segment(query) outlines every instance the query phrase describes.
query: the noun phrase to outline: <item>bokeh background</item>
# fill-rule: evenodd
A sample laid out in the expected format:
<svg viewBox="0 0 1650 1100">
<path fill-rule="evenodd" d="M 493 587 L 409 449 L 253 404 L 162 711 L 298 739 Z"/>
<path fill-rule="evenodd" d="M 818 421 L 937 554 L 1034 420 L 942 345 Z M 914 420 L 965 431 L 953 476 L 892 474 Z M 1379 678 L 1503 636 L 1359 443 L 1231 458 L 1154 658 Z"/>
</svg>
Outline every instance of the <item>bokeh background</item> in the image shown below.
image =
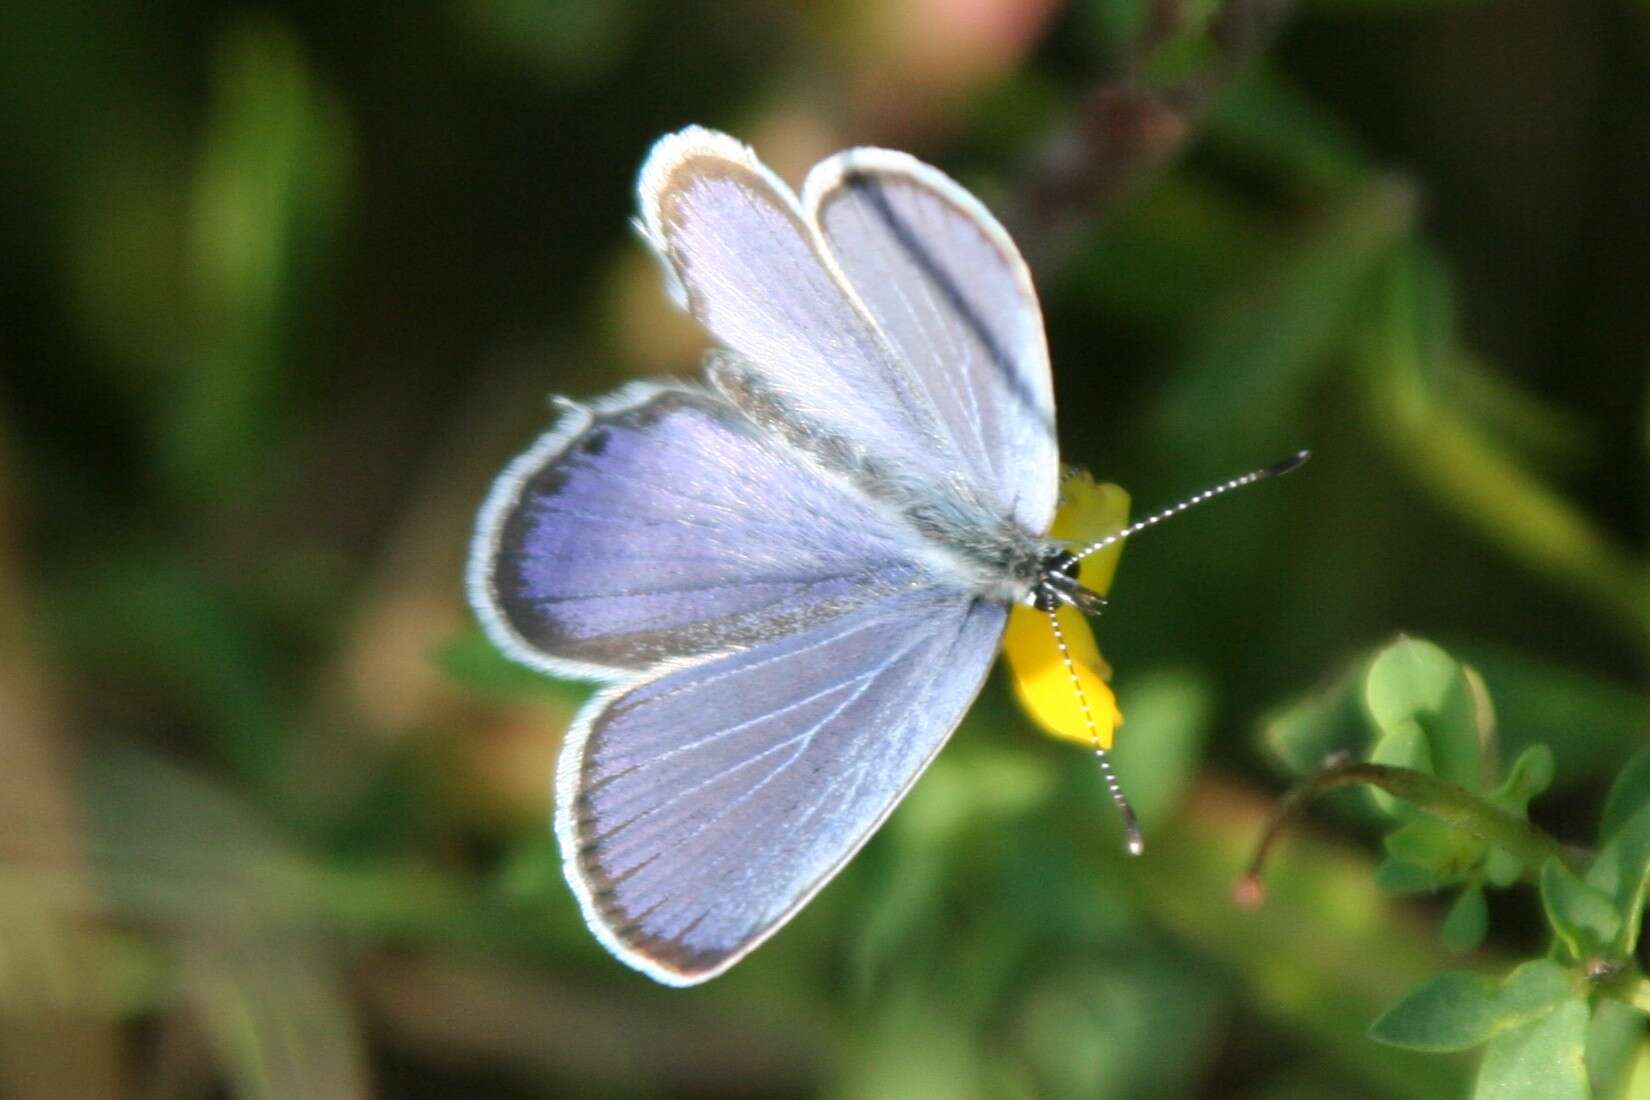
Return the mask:
<svg viewBox="0 0 1650 1100">
<path fill-rule="evenodd" d="M 1559 835 L 1588 836 L 1610 774 L 1650 733 L 1647 401 L 1650 349 L 1650 5 L 1641 0 L 733 0 L 457 0 L 428 4 L 21 3 L 0 5 L 0 1094 L 23 1097 L 647 1096 L 1436 1098 L 1463 1094 L 1472 1062 L 1378 1048 L 1363 1029 L 1412 982 L 1448 966 L 1496 967 L 1542 949 L 1541 920 L 1527 893 L 1496 894 L 1487 946 L 1462 960 L 1440 946 L 1438 901 L 1385 899 L 1370 882 L 1378 846 L 1356 817 L 1323 812 L 1290 836 L 1258 913 L 1230 904 L 1233 879 L 1286 782 L 1267 747 L 1268 718 L 1401 630 L 1435 639 L 1483 672 L 1509 749 L 1550 741 L 1559 779 L 1534 816 Z M 1317 455 L 1302 473 L 1191 515 L 1130 545 L 1099 632 L 1125 715 L 1120 764 L 1149 830 L 1147 856 L 1128 862 L 1091 760 L 1032 732 L 996 679 L 943 757 L 875 841 L 791 926 L 727 976 L 693 991 L 662 990 L 608 958 L 581 925 L 549 836 L 548 778 L 561 735 L 586 690 L 511 669 L 488 649 L 463 606 L 460 576 L 472 515 L 494 472 L 550 422 L 547 394 L 595 395 L 638 375 L 693 371 L 704 341 L 661 295 L 657 268 L 628 229 L 634 172 L 655 136 L 692 121 L 737 133 L 793 182 L 820 156 L 856 142 L 905 148 L 945 168 L 1002 215 L 1035 266 L 1050 330 L 1065 456 L 1155 504 L 1306 445 Z"/>
</svg>

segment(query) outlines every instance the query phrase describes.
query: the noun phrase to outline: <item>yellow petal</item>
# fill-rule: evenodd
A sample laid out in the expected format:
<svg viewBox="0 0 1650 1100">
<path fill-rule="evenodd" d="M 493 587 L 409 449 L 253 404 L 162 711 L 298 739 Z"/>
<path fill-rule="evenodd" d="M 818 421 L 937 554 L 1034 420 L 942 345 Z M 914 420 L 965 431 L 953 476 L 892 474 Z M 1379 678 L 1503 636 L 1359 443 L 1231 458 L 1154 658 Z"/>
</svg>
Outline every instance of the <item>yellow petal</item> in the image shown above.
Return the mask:
<svg viewBox="0 0 1650 1100">
<path fill-rule="evenodd" d="M 1012 607 L 1003 645 L 1016 695 L 1028 715 L 1049 735 L 1088 746 L 1096 742 L 1108 750 L 1112 745 L 1115 728 L 1123 722 L 1115 698 L 1107 682 L 1111 671 L 1101 656 L 1086 618 L 1075 608 L 1063 606 L 1055 612 L 1082 691 L 1079 697 L 1046 614 L 1024 605 Z M 1122 528 L 1127 522 L 1129 499 L 1126 491 L 1112 484 L 1096 485 L 1088 474 L 1070 474 L 1062 485 L 1062 504 L 1051 527 L 1050 537 L 1078 542 L 1093 541 Z M 1084 560 L 1079 578 L 1084 585 L 1101 594 L 1109 589 L 1121 550 L 1121 543 Z"/>
<path fill-rule="evenodd" d="M 1061 485 L 1061 503 L 1049 531 L 1049 538 L 1084 543 L 1092 542 L 1121 530 L 1128 522 L 1130 495 L 1121 487 L 1111 483 L 1097 484 L 1087 471 L 1076 471 L 1067 475 Z M 1106 594 L 1112 583 L 1123 547 L 1121 542 L 1084 559 L 1081 565 L 1081 580 L 1084 586 L 1102 595 Z"/>
<path fill-rule="evenodd" d="M 1104 665 L 1099 659 L 1091 630 L 1079 611 L 1065 606 L 1056 611 L 1073 658 L 1073 665 L 1083 692 L 1079 699 L 1045 613 L 1020 604 L 1011 609 L 1004 645 L 1016 696 L 1029 717 L 1049 735 L 1088 746 L 1098 740 L 1100 747 L 1110 749 L 1115 728 L 1122 720 L 1113 692 L 1102 677 Z M 1094 725 L 1092 733 L 1082 708 L 1085 700 Z M 1077 650 L 1088 650 L 1092 659 L 1080 660 Z"/>
</svg>

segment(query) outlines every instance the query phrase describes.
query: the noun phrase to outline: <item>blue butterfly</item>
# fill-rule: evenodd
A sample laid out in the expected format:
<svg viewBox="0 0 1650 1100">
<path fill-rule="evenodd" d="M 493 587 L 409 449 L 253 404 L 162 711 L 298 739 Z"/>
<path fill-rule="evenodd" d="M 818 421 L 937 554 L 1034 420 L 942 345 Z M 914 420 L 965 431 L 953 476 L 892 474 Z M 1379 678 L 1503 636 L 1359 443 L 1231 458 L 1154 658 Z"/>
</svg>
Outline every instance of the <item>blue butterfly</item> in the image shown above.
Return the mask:
<svg viewBox="0 0 1650 1100">
<path fill-rule="evenodd" d="M 663 261 L 678 300 L 718 341 L 701 382 L 638 382 L 588 406 L 564 401 L 558 425 L 503 471 L 481 510 L 468 575 L 469 598 L 492 640 L 513 659 L 555 675 L 605 682 L 568 733 L 557 770 L 555 824 L 568 878 L 592 930 L 620 959 L 666 984 L 691 985 L 722 973 L 777 930 L 835 875 L 887 817 L 954 730 L 986 680 L 1013 604 L 1099 606 L 1079 581 L 1082 549 L 1047 538 L 1061 484 L 1049 360 L 1038 303 L 1026 265 L 1005 231 L 978 201 L 937 170 L 895 151 L 852 148 L 815 166 L 798 197 L 734 138 L 696 127 L 660 139 L 639 175 L 640 229 Z M 1233 481 L 1207 495 L 1281 471 L 1281 465 Z"/>
</svg>

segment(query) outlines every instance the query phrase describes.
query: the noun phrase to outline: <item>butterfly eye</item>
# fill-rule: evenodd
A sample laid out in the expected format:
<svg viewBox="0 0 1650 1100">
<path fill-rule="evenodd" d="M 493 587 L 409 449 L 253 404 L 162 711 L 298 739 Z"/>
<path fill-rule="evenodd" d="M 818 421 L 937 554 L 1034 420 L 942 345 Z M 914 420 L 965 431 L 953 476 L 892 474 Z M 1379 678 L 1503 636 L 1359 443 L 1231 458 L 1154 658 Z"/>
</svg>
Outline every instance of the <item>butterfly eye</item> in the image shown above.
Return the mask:
<svg viewBox="0 0 1650 1100">
<path fill-rule="evenodd" d="M 1032 592 L 1032 605 L 1036 610 L 1046 613 L 1055 611 L 1060 605 L 1062 601 L 1054 588 L 1045 582 L 1037 585 Z"/>
<path fill-rule="evenodd" d="M 1059 574 L 1076 581 L 1079 576 L 1081 564 L 1078 558 L 1068 550 L 1058 550 L 1046 556 L 1041 563 L 1042 575 Z"/>
</svg>

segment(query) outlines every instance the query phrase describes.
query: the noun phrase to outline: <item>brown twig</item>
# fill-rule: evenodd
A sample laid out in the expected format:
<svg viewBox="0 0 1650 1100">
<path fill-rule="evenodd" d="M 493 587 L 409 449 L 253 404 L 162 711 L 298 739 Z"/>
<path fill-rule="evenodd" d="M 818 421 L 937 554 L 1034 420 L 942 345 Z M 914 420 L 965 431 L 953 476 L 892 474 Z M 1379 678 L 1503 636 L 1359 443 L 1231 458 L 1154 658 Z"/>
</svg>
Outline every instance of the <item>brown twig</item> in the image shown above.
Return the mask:
<svg viewBox="0 0 1650 1100">
<path fill-rule="evenodd" d="M 1136 44 L 1133 60 L 1118 79 L 1101 83 L 1087 95 L 1071 120 L 1056 128 L 1033 157 L 1003 218 L 1033 269 L 1041 275 L 1064 264 L 1079 239 L 1078 228 L 1184 149 L 1214 98 L 1268 45 L 1290 7 L 1291 0 L 1229 0 L 1208 30 L 1216 59 L 1209 67 L 1169 89 L 1147 88 L 1137 75 L 1139 59 L 1179 28 L 1178 5 L 1170 2 L 1156 4 L 1141 42 Z"/>
</svg>

